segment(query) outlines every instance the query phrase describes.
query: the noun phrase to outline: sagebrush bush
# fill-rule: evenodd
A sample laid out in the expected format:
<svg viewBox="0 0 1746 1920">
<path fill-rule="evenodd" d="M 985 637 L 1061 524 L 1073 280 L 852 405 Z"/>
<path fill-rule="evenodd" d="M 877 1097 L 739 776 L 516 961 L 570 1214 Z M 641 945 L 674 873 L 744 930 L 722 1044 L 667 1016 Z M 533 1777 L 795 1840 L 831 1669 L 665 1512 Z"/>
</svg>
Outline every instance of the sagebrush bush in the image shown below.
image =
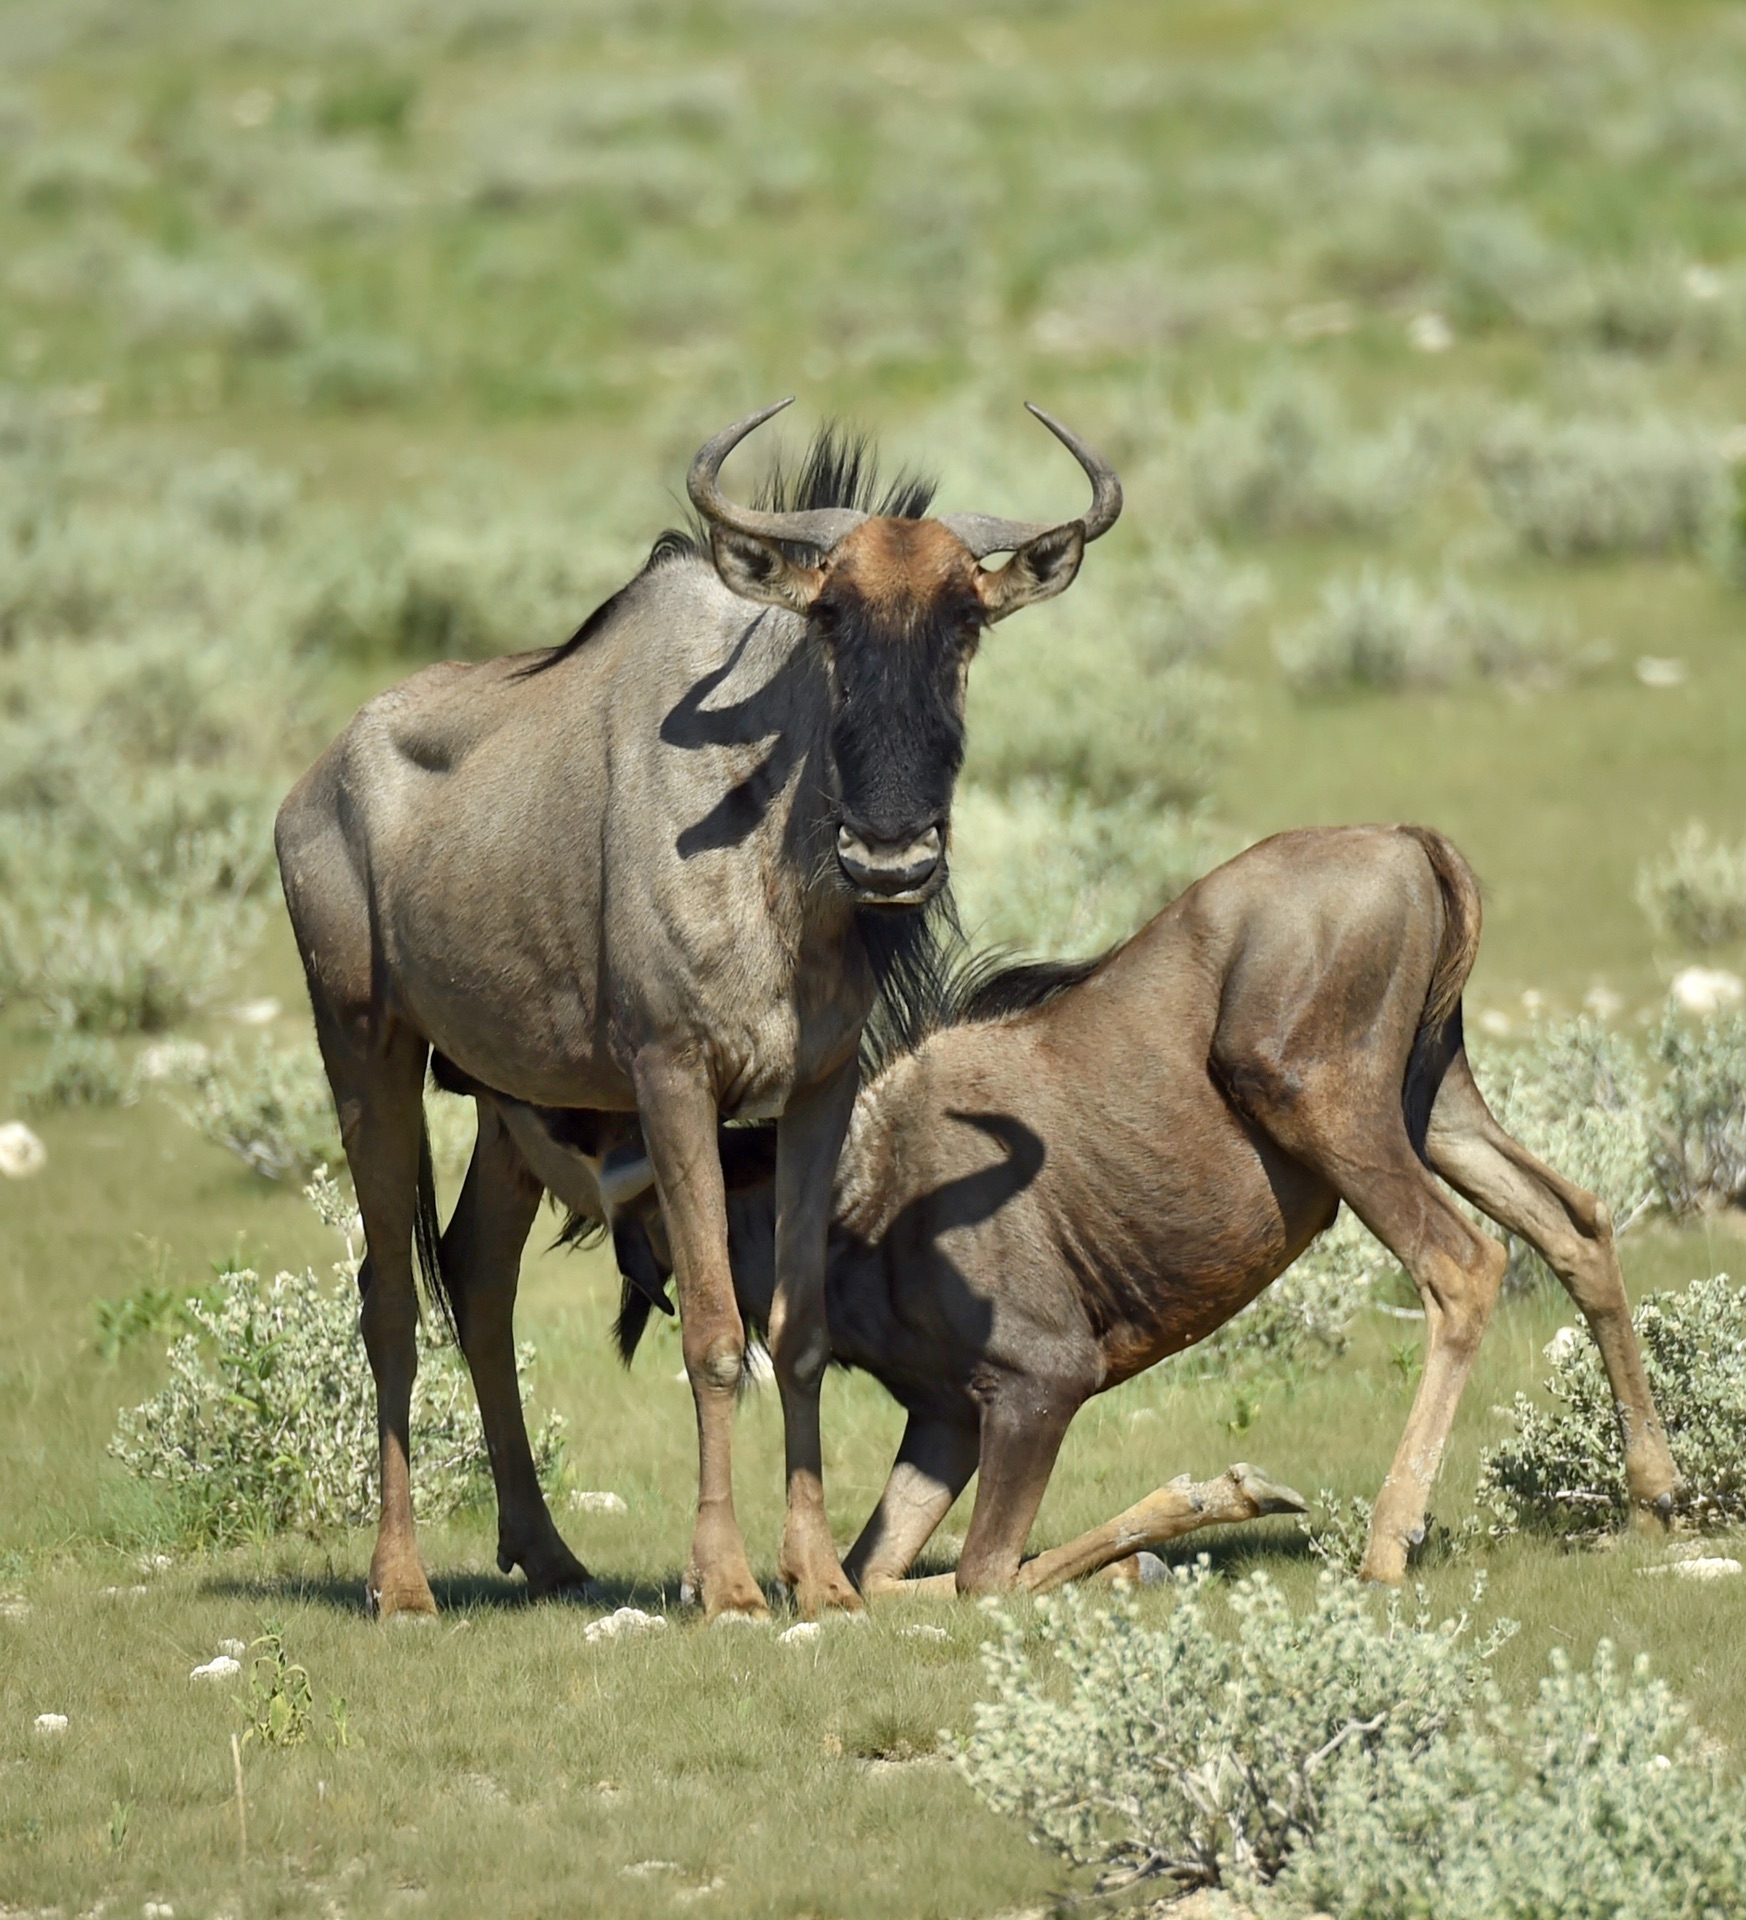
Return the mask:
<svg viewBox="0 0 1746 1920">
<path fill-rule="evenodd" d="M 1320 612 L 1308 622 L 1275 636 L 1274 653 L 1287 680 L 1301 695 L 1329 694 L 1353 688 L 1395 691 L 1444 686 L 1463 673 L 1516 682 L 1547 674 L 1557 656 L 1541 624 L 1521 610 L 1450 577 L 1434 595 L 1407 576 L 1388 574 L 1367 566 L 1355 580 L 1337 578 L 1324 585 Z"/>
<path fill-rule="evenodd" d="M 173 1100 L 181 1114 L 209 1140 L 237 1155 L 267 1178 L 309 1177 L 318 1166 L 340 1162 L 342 1151 L 333 1101 L 315 1043 L 283 1048 L 263 1038 L 245 1061 L 233 1047 L 189 1055 L 182 1064 L 182 1093 Z"/>
<path fill-rule="evenodd" d="M 1322 387 L 1276 379 L 1262 386 L 1245 406 L 1202 414 L 1186 432 L 1183 457 L 1187 489 L 1202 520 L 1215 531 L 1254 534 L 1374 532 L 1386 529 L 1416 505 L 1437 465 L 1438 448 L 1426 424 L 1410 420 L 1377 437 L 1355 435 L 1337 404 Z"/>
<path fill-rule="evenodd" d="M 250 1270 L 221 1275 L 216 1300 L 192 1296 L 185 1308 L 198 1330 L 179 1337 L 168 1350 L 169 1381 L 153 1398 L 121 1414 L 110 1450 L 133 1474 L 162 1493 L 184 1538 L 208 1546 L 367 1524 L 374 1519 L 378 1447 L 374 1389 L 357 1325 L 357 1257 L 348 1231 L 347 1254 L 326 1283 L 311 1270 L 264 1279 Z M 411 1417 L 411 1444 L 421 1517 L 433 1521 L 489 1494 L 489 1462 L 465 1364 L 433 1316 L 424 1322 Z M 561 1453 L 561 1422 L 554 1414 L 538 1424 L 532 1436 L 537 1467 L 548 1485 L 555 1479 Z M 331 1181 L 320 1175 L 309 1191 L 326 1219 L 344 1221 L 347 1211 Z M 524 1394 L 534 1355 L 526 1343 L 517 1348 L 517 1375 Z"/>
<path fill-rule="evenodd" d="M 1665 1684 L 1650 1677 L 1646 1655 L 1625 1676 L 1604 1640 L 1586 1672 L 1555 1647 L 1533 1704 L 1514 1709 L 1488 1687 L 1481 1707 L 1429 1742 L 1397 1739 L 1391 1730 L 1331 1771 L 1322 1791 L 1318 1837 L 1289 1860 L 1274 1889 L 1281 1905 L 1295 1912 L 1319 1911 L 1341 1920 L 1419 1920 L 1432 1915 L 1474 1920 L 1707 1920 L 1734 1910 L 1746 1881 L 1746 1801 L 1713 1742 L 1705 1741 Z"/>
<path fill-rule="evenodd" d="M 1661 1197 L 1656 1172 L 1658 1141 L 1654 1101 L 1645 1062 L 1625 1038 L 1587 1017 L 1537 1026 L 1525 1044 L 1508 1049 L 1470 1048 L 1475 1076 L 1492 1111 L 1505 1130 L 1556 1171 L 1607 1201 L 1616 1234 L 1623 1234 L 1647 1215 Z M 1508 1285 L 1520 1287 L 1551 1278 L 1543 1259 L 1524 1242 L 1511 1235 Z"/>
<path fill-rule="evenodd" d="M 1746 1015 L 1734 1013 L 1692 1024 L 1667 1016 L 1651 1034 L 1651 1054 L 1664 1075 L 1656 1099 L 1655 1169 L 1664 1199 L 1676 1215 L 1746 1203 Z"/>
<path fill-rule="evenodd" d="M 113 1040 L 76 1032 L 57 1032 L 38 1070 L 14 1083 L 14 1092 L 27 1109 L 39 1111 L 67 1108 L 111 1106 L 119 1103 L 130 1094 L 130 1078 Z"/>
<path fill-rule="evenodd" d="M 1735 844 L 1713 837 L 1700 821 L 1692 821 L 1675 834 L 1666 854 L 1639 869 L 1636 897 L 1658 934 L 1689 946 L 1704 948 L 1726 945 L 1746 938 L 1746 843 Z"/>
<path fill-rule="evenodd" d="M 1494 512 L 1528 547 L 1563 561 L 1608 555 L 1681 552 L 1698 548 L 1715 532 L 1724 496 L 1722 465 L 1708 436 L 1659 416 L 1636 419 L 1583 418 L 1557 423 L 1523 414 L 1497 428 L 1480 449 L 1479 465 Z"/>
<path fill-rule="evenodd" d="M 1634 1319 L 1649 1381 L 1681 1479 L 1674 1510 L 1695 1525 L 1737 1525 L 1746 1513 L 1746 1304 L 1726 1274 L 1693 1281 L 1685 1290 L 1651 1293 L 1638 1305 Z M 1543 1350 L 1551 1370 L 1542 1385 L 1550 1407 L 1518 1392 L 1510 1411 L 1516 1430 L 1511 1438 L 1486 1450 L 1481 1463 L 1481 1499 L 1493 1509 L 1499 1527 L 1585 1535 L 1614 1529 L 1628 1518 L 1629 1506 L 1615 1403 L 1594 1344 L 1585 1331 L 1566 1326 Z"/>
<path fill-rule="evenodd" d="M 1166 1621 L 1149 1625 L 1132 1603 L 1104 1610 L 1071 1589 L 1037 1601 L 1033 1617 L 997 1610 L 998 1637 L 983 1650 L 991 1697 L 977 1704 L 972 1733 L 956 1745 L 955 1762 L 982 1799 L 1076 1862 L 1124 1872 L 1165 1874 L 1182 1886 L 1252 1887 L 1269 1882 L 1322 1827 L 1322 1803 L 1339 1771 L 1385 1741 L 1419 1755 L 1452 1726 L 1482 1684 L 1492 1643 L 1471 1638 L 1466 1619 L 1409 1618 L 1395 1595 L 1383 1602 L 1332 1573 L 1321 1576 L 1313 1605 L 1298 1615 L 1264 1572 L 1222 1589 L 1202 1561 L 1197 1569 L 1177 1568 L 1175 1605 Z"/>
</svg>

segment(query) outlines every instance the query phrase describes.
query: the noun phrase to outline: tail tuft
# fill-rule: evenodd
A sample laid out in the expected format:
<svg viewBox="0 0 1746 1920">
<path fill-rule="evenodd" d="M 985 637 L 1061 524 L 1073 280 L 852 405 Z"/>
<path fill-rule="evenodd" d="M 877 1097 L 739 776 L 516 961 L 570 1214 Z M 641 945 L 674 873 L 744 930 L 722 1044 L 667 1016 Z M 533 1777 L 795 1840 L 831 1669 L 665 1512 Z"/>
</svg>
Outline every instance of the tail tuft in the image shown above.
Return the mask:
<svg viewBox="0 0 1746 1920">
<path fill-rule="evenodd" d="M 460 1339 L 454 1302 L 441 1262 L 441 1232 L 436 1200 L 433 1165 L 428 1125 L 421 1120 L 421 1130 L 414 1221 L 414 1247 L 427 1301 L 437 1309 L 452 1338 L 458 1346 Z"/>
</svg>

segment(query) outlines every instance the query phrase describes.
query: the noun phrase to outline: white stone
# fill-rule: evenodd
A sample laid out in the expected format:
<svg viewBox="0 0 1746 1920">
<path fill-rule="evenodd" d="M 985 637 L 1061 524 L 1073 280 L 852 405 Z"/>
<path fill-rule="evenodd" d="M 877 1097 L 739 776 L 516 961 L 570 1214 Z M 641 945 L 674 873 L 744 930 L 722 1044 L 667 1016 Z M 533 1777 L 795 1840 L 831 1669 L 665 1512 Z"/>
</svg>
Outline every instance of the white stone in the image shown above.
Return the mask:
<svg viewBox="0 0 1746 1920">
<path fill-rule="evenodd" d="M 818 1641 L 823 1630 L 817 1621 L 802 1621 L 788 1628 L 777 1636 L 779 1643 L 788 1646 L 805 1646 Z"/>
<path fill-rule="evenodd" d="M 1673 1001 L 1684 1012 L 1706 1016 L 1731 1008 L 1738 1008 L 1746 998 L 1746 983 L 1739 975 L 1724 969 L 1693 966 L 1684 969 L 1673 978 L 1670 991 Z"/>
<path fill-rule="evenodd" d="M 1492 1037 L 1501 1038 L 1508 1037 L 1512 1030 L 1512 1023 L 1508 1015 L 1496 1008 L 1486 1008 L 1477 1014 L 1477 1023 L 1481 1031 Z"/>
<path fill-rule="evenodd" d="M 1672 690 L 1684 685 L 1688 677 L 1688 665 L 1682 658 L 1672 657 L 1643 656 L 1635 662 L 1635 676 L 1642 685 L 1653 690 Z"/>
<path fill-rule="evenodd" d="M 950 1637 L 944 1628 L 931 1624 L 915 1623 L 899 1629 L 900 1637 L 935 1642 L 945 1642 Z"/>
<path fill-rule="evenodd" d="M 618 1609 L 611 1615 L 591 1623 L 585 1628 L 584 1637 L 591 1644 L 627 1636 L 665 1629 L 667 1623 L 664 1616 L 652 1615 L 634 1607 L 625 1606 Z"/>
<path fill-rule="evenodd" d="M 47 1712 L 37 1715 L 34 1722 L 34 1730 L 39 1736 L 52 1737 L 64 1734 L 68 1729 L 68 1716 L 60 1713 Z"/>
<path fill-rule="evenodd" d="M 1522 992 L 1521 1001 L 1523 1008 L 1531 1015 L 1537 1015 L 1545 1011 L 1547 1005 L 1546 996 L 1538 989 L 1529 988 Z"/>
<path fill-rule="evenodd" d="M 620 1869 L 621 1875 L 628 1877 L 648 1877 L 661 1873 L 678 1872 L 682 1870 L 679 1863 L 667 1860 L 655 1859 L 648 1859 L 629 1864 Z"/>
<path fill-rule="evenodd" d="M 1417 351 L 1428 354 L 1438 354 L 1448 351 L 1455 342 L 1455 332 L 1445 316 L 1435 311 L 1425 311 L 1414 315 L 1408 323 L 1407 332 L 1409 343 Z"/>
<path fill-rule="evenodd" d="M 29 1602 L 23 1595 L 15 1593 L 0 1594 L 0 1618 L 18 1620 L 28 1617 L 31 1610 Z"/>
<path fill-rule="evenodd" d="M 1659 1566 L 1639 1570 L 1648 1575 L 1675 1575 L 1683 1578 L 1701 1581 L 1717 1580 L 1739 1575 L 1746 1570 L 1739 1559 L 1722 1556 L 1710 1556 L 1684 1559 Z"/>
<path fill-rule="evenodd" d="M 568 1499 L 568 1505 L 572 1510 L 598 1514 L 622 1515 L 628 1512 L 627 1503 L 616 1492 L 600 1490 L 572 1490 Z"/>
<path fill-rule="evenodd" d="M 0 1177 L 23 1179 L 39 1174 L 47 1165 L 47 1151 L 40 1137 L 23 1121 L 13 1121 L 0 1125 Z"/>
<path fill-rule="evenodd" d="M 254 1027 L 267 1026 L 278 1018 L 282 1010 L 281 1002 L 276 997 L 264 996 L 239 1003 L 228 1010 L 228 1018 L 242 1025 Z"/>
<path fill-rule="evenodd" d="M 152 1900 L 147 1900 L 142 1907 L 142 1920 L 174 1920 L 175 1910 L 171 1903 Z"/>
<path fill-rule="evenodd" d="M 1603 984 L 1595 984 L 1584 997 L 1583 1007 L 1601 1021 L 1609 1021 L 1617 1017 L 1624 1009 L 1625 1003 L 1624 996 Z"/>
<path fill-rule="evenodd" d="M 189 1676 L 190 1680 L 221 1680 L 234 1677 L 241 1672 L 240 1660 L 228 1654 L 220 1653 L 211 1660 L 192 1669 Z"/>
</svg>

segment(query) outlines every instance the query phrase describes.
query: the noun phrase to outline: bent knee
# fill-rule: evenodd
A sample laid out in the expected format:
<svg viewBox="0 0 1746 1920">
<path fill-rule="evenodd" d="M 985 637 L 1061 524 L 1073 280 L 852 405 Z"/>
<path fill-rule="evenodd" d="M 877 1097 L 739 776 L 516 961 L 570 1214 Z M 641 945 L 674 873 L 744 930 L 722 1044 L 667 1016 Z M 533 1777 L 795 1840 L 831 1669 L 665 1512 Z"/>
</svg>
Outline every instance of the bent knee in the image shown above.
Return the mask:
<svg viewBox="0 0 1746 1920">
<path fill-rule="evenodd" d="M 724 1390 L 732 1390 L 738 1385 L 744 1361 L 744 1342 L 739 1336 L 722 1334 L 693 1349 L 687 1348 L 685 1356 L 687 1372 L 693 1384 Z"/>
</svg>

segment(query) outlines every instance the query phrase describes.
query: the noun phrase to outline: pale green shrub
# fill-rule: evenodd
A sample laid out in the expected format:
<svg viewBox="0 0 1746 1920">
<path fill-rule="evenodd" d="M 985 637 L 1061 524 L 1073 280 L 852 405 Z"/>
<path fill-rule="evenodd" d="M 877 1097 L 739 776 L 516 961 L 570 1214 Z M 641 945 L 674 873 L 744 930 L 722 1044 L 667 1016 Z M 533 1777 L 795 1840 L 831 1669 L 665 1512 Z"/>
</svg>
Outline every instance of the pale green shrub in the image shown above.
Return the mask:
<svg viewBox="0 0 1746 1920">
<path fill-rule="evenodd" d="M 76 1032 L 57 1032 L 38 1071 L 14 1083 L 14 1092 L 27 1109 L 38 1111 L 66 1108 L 111 1106 L 120 1103 L 130 1092 L 129 1077 L 113 1040 Z"/>
<path fill-rule="evenodd" d="M 1506 323 L 1555 328 L 1573 323 L 1583 312 L 1584 288 L 1576 263 L 1546 240 L 1526 214 L 1512 208 L 1492 207 L 1464 211 L 1453 216 L 1444 227 L 1446 305 L 1459 330 L 1470 331 Z"/>
<path fill-rule="evenodd" d="M 1664 1199 L 1676 1215 L 1746 1202 L 1746 1016 L 1736 1013 L 1697 1023 L 1686 1023 L 1669 1016 L 1651 1034 L 1651 1054 L 1664 1073 L 1656 1098 L 1655 1117 L 1659 1133 L 1654 1164 Z"/>
<path fill-rule="evenodd" d="M 1446 685 L 1464 672 L 1515 683 L 1548 676 L 1559 656 L 1541 624 L 1516 606 L 1477 592 L 1457 576 L 1447 577 L 1436 595 L 1426 593 L 1411 578 L 1367 568 L 1355 580 L 1335 579 L 1323 587 L 1321 612 L 1302 626 L 1275 636 L 1274 653 L 1287 680 L 1300 695 L 1327 695 L 1355 687 L 1397 692 Z"/>
<path fill-rule="evenodd" d="M 1186 432 L 1182 464 L 1189 493 L 1202 519 L 1216 531 L 1269 534 L 1383 530 L 1412 509 L 1424 491 L 1438 460 L 1435 442 L 1423 423 L 1409 420 L 1376 437 L 1355 437 L 1334 400 L 1320 387 L 1275 379 L 1239 410 L 1204 413 Z"/>
<path fill-rule="evenodd" d="M 1382 1603 L 1350 1582 L 1324 1573 L 1311 1607 L 1298 1615 L 1263 1572 L 1221 1590 L 1209 1577 L 1201 1568 L 1176 1570 L 1176 1604 L 1165 1622 L 1149 1625 L 1133 1603 L 1097 1609 L 1073 1589 L 1037 1602 L 1033 1628 L 1017 1611 L 996 1611 L 999 1637 L 983 1650 L 991 1697 L 978 1704 L 972 1733 L 955 1748 L 957 1766 L 986 1803 L 1023 1821 L 1033 1837 L 1075 1860 L 1126 1876 L 1161 1873 L 1183 1886 L 1251 1885 L 1269 1882 L 1322 1827 L 1324 1801 L 1337 1774 L 1383 1743 L 1420 1755 L 1454 1724 L 1483 1682 L 1494 1641 L 1474 1641 L 1463 1618 L 1433 1624 L 1425 1613 L 1408 1618 L 1395 1595 Z"/>
<path fill-rule="evenodd" d="M 215 344 L 242 353 L 282 353 L 302 343 L 315 329 L 314 299 L 296 276 L 282 268 L 257 261 L 181 259 L 142 251 L 131 260 L 122 289 L 123 321 L 131 339 L 139 343 Z"/>
<path fill-rule="evenodd" d="M 1320 1828 L 1313 1844 L 1295 1853 L 1276 1883 L 1276 1896 L 1292 1911 L 1318 1910 L 1341 1920 L 1420 1920 L 1429 1915 L 1460 1915 L 1462 1920 L 1707 1920 L 1736 1909 L 1746 1879 L 1746 1802 L 1711 1741 L 1703 1740 L 1664 1683 L 1650 1678 L 1645 1656 L 1626 1678 L 1603 1640 L 1587 1673 L 1556 1647 L 1533 1705 L 1513 1710 L 1488 1688 L 1482 1709 L 1428 1743 L 1396 1738 L 1391 1730 L 1331 1771 L 1320 1796 Z"/>
<path fill-rule="evenodd" d="M 1657 1134 L 1653 1099 L 1645 1064 L 1627 1040 L 1588 1018 L 1538 1026 L 1526 1044 L 1512 1049 L 1470 1049 L 1475 1075 L 1488 1104 L 1504 1129 L 1559 1173 L 1607 1201 L 1617 1235 L 1627 1232 L 1657 1204 L 1660 1192 L 1656 1174 Z M 1551 1277 L 1543 1261 L 1527 1244 L 1511 1236 L 1508 1284 L 1520 1288 Z"/>
<path fill-rule="evenodd" d="M 378 1449 L 374 1391 L 357 1324 L 355 1223 L 331 1285 L 308 1270 L 267 1280 L 248 1270 L 221 1275 L 216 1303 L 196 1296 L 186 1306 L 198 1329 L 175 1340 L 168 1352 L 169 1380 L 155 1397 L 122 1413 L 110 1450 L 134 1475 L 162 1491 L 185 1538 L 205 1546 L 366 1524 L 374 1518 Z M 411 1417 L 411 1443 L 421 1517 L 435 1521 L 488 1494 L 492 1479 L 466 1368 L 433 1316 L 425 1322 Z M 561 1422 L 551 1415 L 533 1433 L 536 1465 L 548 1485 L 556 1476 L 561 1450 Z M 344 1224 L 346 1211 L 332 1182 L 319 1173 L 309 1192 L 326 1218 Z M 524 1344 L 517 1349 L 517 1374 L 525 1395 L 533 1349 Z"/>
<path fill-rule="evenodd" d="M 310 404 L 345 411 L 359 411 L 397 406 L 413 398 L 424 375 L 417 349 L 398 339 L 362 333 L 344 333 L 324 339 L 303 359 L 299 372 L 302 395 Z"/>
<path fill-rule="evenodd" d="M 1001 793 L 970 781 L 961 787 L 954 809 L 952 861 L 956 896 L 963 925 L 977 943 L 1052 955 L 1095 952 L 1132 934 L 1194 880 L 1237 849 L 1233 839 L 1199 814 L 1132 801 L 1103 805 L 1046 781 L 1024 781 Z"/>
<path fill-rule="evenodd" d="M 1722 465 L 1708 437 L 1667 419 L 1578 419 L 1556 424 L 1523 414 L 1496 430 L 1480 450 L 1479 465 L 1494 513 L 1529 547 L 1560 560 L 1575 560 L 1607 554 L 1688 551 L 1701 545 L 1716 529 L 1724 496 Z"/>
<path fill-rule="evenodd" d="M 262 1039 L 245 1062 L 232 1047 L 189 1058 L 184 1067 L 184 1094 L 173 1098 L 179 1112 L 210 1141 L 234 1153 L 265 1178 L 309 1177 L 319 1165 L 340 1162 L 342 1150 L 331 1093 L 314 1042 L 286 1049 Z"/>
<path fill-rule="evenodd" d="M 1463 663 L 1439 608 L 1406 576 L 1386 575 L 1368 566 L 1355 581 L 1335 579 L 1323 587 L 1321 613 L 1303 626 L 1276 636 L 1274 653 L 1289 683 L 1302 694 L 1326 694 L 1354 686 L 1392 691 L 1443 686 L 1455 677 Z"/>
<path fill-rule="evenodd" d="M 1746 939 L 1746 844 L 1732 844 L 1711 836 L 1702 823 L 1694 820 L 1675 834 L 1666 854 L 1640 868 L 1636 896 L 1658 935 L 1700 948 L 1719 946 Z"/>
<path fill-rule="evenodd" d="M 1653 1293 L 1638 1305 L 1635 1322 L 1648 1379 L 1683 1483 L 1674 1497 L 1676 1513 L 1702 1526 L 1737 1525 L 1746 1515 L 1746 1311 L 1726 1274 L 1693 1281 L 1685 1290 Z M 1629 1507 L 1616 1407 L 1598 1353 L 1586 1331 L 1566 1326 L 1544 1349 L 1551 1370 L 1542 1385 L 1551 1407 L 1518 1392 L 1510 1411 L 1516 1433 L 1482 1456 L 1480 1487 L 1502 1530 L 1527 1529 L 1582 1535 L 1611 1530 L 1627 1520 Z"/>
</svg>

